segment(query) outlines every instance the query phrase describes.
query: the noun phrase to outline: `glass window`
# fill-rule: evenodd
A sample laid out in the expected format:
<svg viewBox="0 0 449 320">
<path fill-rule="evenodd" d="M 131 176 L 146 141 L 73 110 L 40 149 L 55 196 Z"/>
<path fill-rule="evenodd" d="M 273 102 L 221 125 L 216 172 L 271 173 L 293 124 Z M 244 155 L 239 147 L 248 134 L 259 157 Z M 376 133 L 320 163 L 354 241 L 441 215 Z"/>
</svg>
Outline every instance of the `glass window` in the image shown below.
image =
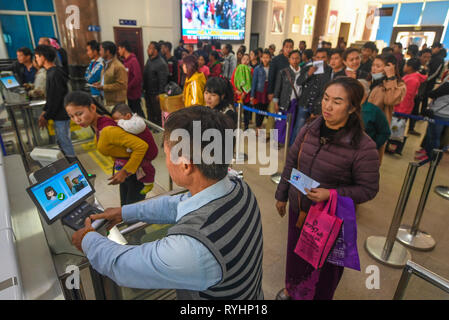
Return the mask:
<svg viewBox="0 0 449 320">
<path fill-rule="evenodd" d="M 22 47 L 27 47 L 32 48 L 32 43 L 28 26 L 27 20 L 25 15 L 0 15 L 0 22 L 2 27 L 4 40 L 8 51 L 9 58 L 15 59 L 17 57 L 16 50 Z"/>
<path fill-rule="evenodd" d="M 52 18 L 51 16 L 36 16 L 30 15 L 31 24 L 33 32 L 33 35 L 36 43 L 38 43 L 40 38 L 43 37 L 55 37 Z"/>
<path fill-rule="evenodd" d="M 15 10 L 24 11 L 25 9 L 23 0 L 1 0 L 0 3 L 0 10 Z"/>
<path fill-rule="evenodd" d="M 27 4 L 28 8 L 29 11 L 48 12 L 54 12 L 53 1 L 51 0 L 27 0 Z"/>
<path fill-rule="evenodd" d="M 401 3 L 401 8 L 399 13 L 398 24 L 401 25 L 417 25 L 422 11 L 423 3 Z"/>
<path fill-rule="evenodd" d="M 377 32 L 377 36 L 376 39 L 381 40 L 382 40 L 389 45 L 391 38 L 393 30 L 394 22 L 396 15 L 398 5 L 396 4 L 391 4 L 386 5 L 383 5 L 382 8 L 391 7 L 393 7 L 393 12 L 392 16 L 382 16 L 380 17 L 379 28 Z"/>
<path fill-rule="evenodd" d="M 449 1 L 437 1 L 435 2 L 427 2 L 423 14 L 421 25 L 444 25 L 445 20 L 448 12 L 449 6 Z"/>
</svg>

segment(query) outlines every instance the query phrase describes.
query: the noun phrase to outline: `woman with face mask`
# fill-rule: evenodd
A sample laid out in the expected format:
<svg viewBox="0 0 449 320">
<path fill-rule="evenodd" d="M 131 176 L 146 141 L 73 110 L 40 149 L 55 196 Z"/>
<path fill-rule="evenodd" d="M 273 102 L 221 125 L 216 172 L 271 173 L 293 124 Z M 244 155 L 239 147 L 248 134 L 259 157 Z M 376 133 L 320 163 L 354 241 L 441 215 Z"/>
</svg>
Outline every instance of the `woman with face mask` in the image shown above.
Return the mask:
<svg viewBox="0 0 449 320">
<path fill-rule="evenodd" d="M 371 82 L 371 75 L 360 69 L 361 63 L 361 53 L 359 49 L 355 48 L 349 48 L 342 54 L 343 61 L 345 68 L 338 72 L 334 74 L 333 80 L 338 77 L 345 76 L 355 79 L 364 79 Z"/>
<path fill-rule="evenodd" d="M 368 102 L 373 104 L 380 108 L 384 113 L 390 125 L 391 123 L 393 114 L 394 106 L 401 103 L 406 93 L 406 85 L 401 79 L 397 65 L 397 60 L 393 54 L 383 54 L 376 57 L 372 65 L 372 75 L 373 81 L 371 85 L 371 93 L 368 99 Z"/>
</svg>

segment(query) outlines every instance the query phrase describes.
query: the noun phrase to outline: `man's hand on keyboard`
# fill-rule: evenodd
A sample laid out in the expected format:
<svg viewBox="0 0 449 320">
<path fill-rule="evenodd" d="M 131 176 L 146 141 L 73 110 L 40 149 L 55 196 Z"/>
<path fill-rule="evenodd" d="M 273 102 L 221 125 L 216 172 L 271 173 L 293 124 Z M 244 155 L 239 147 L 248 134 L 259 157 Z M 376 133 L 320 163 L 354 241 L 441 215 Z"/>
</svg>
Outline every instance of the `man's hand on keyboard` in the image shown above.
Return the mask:
<svg viewBox="0 0 449 320">
<path fill-rule="evenodd" d="M 102 219 L 108 220 L 108 224 L 107 229 L 109 230 L 111 229 L 122 221 L 122 209 L 120 208 L 109 208 L 104 211 L 104 213 L 92 215 L 90 217 L 93 221 L 97 220 Z"/>
</svg>

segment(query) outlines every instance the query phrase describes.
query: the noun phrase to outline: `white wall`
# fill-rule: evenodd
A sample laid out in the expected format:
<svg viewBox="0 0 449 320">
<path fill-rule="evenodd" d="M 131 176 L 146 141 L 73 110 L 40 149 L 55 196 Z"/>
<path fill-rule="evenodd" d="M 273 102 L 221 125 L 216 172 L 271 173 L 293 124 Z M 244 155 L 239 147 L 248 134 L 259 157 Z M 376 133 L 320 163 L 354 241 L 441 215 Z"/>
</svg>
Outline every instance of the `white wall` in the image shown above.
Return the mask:
<svg viewBox="0 0 449 320">
<path fill-rule="evenodd" d="M 353 0 L 350 2 L 347 0 L 332 0 L 330 3 L 329 13 L 332 9 L 338 11 L 338 15 L 337 26 L 335 34 L 327 34 L 328 28 L 328 21 L 326 27 L 326 33 L 324 37 L 328 41 L 332 42 L 333 46 L 337 46 L 339 32 L 341 23 L 350 23 L 351 25 L 348 41 L 348 46 L 358 40 L 362 40 L 363 35 L 365 27 L 366 20 L 366 16 L 368 11 L 369 2 L 373 2 L 368 0 Z"/>
<path fill-rule="evenodd" d="M 181 37 L 181 25 L 180 0 L 97 0 L 99 16 L 99 21 L 102 29 L 101 33 L 102 41 L 114 41 L 114 36 L 113 27 L 124 27 L 119 25 L 119 19 L 137 20 L 137 27 L 143 28 L 143 41 L 145 51 L 151 41 L 156 41 L 163 40 L 172 42 L 174 49 L 177 45 Z M 248 0 L 246 26 L 246 35 L 245 44 L 249 49 L 251 26 L 252 0 Z M 241 44 L 234 44 L 235 51 Z"/>
<path fill-rule="evenodd" d="M 299 45 L 300 40 L 305 40 L 310 48 L 312 41 L 312 35 L 308 36 L 301 34 L 301 29 L 299 33 L 292 33 L 292 25 L 294 21 L 294 16 L 299 17 L 300 21 L 300 26 L 301 28 L 304 14 L 304 10 L 305 4 L 308 4 L 316 6 L 318 0 L 287 0 L 286 12 L 284 30 L 284 34 L 272 34 L 271 31 L 273 4 L 273 0 L 253 0 L 253 6 L 255 7 L 252 17 L 252 26 L 251 33 L 259 33 L 259 42 L 260 46 L 266 48 L 271 44 L 276 44 L 277 51 L 281 49 L 283 41 L 288 38 L 294 39 L 296 49 Z"/>
<path fill-rule="evenodd" d="M 150 42 L 162 40 L 170 41 L 176 47 L 180 38 L 180 2 L 176 0 L 97 0 L 99 16 L 99 21 L 102 29 L 101 33 L 102 41 L 114 41 L 114 36 L 113 27 L 126 27 L 119 25 L 119 19 L 137 20 L 137 27 L 141 27 L 143 31 L 143 43 L 145 52 Z"/>
</svg>

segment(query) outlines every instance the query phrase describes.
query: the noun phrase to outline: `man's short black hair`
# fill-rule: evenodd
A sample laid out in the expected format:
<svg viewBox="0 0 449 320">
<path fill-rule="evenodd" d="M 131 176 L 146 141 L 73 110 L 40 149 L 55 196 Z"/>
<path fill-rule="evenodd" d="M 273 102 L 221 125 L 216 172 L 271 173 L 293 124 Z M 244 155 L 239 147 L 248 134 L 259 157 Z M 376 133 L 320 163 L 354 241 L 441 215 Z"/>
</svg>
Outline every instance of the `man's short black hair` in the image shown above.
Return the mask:
<svg viewBox="0 0 449 320">
<path fill-rule="evenodd" d="M 96 40 L 92 40 L 88 42 L 87 45 L 88 46 L 90 47 L 92 51 L 96 51 L 99 52 L 100 50 L 100 45 Z"/>
<path fill-rule="evenodd" d="M 288 38 L 287 40 L 286 38 L 283 42 L 282 48 L 283 46 L 284 48 L 287 43 L 291 43 L 293 47 L 294 45 L 294 41 L 292 39 Z"/>
<path fill-rule="evenodd" d="M 375 43 L 370 41 L 369 41 L 365 43 L 362 48 L 365 49 L 369 49 L 373 51 L 376 51 L 377 47 Z"/>
<path fill-rule="evenodd" d="M 226 45 L 225 43 L 225 47 L 229 52 L 233 52 L 233 49 L 231 44 L 227 43 Z"/>
<path fill-rule="evenodd" d="M 300 57 L 301 59 L 301 54 L 299 50 L 294 50 L 290 52 L 289 57 L 289 58 L 294 54 L 298 54 Z"/>
<path fill-rule="evenodd" d="M 414 57 L 416 57 L 419 51 L 419 47 L 417 45 L 413 44 L 411 44 L 407 49 L 408 53 L 412 55 Z"/>
<path fill-rule="evenodd" d="M 57 54 L 55 49 L 53 47 L 45 45 L 40 45 L 35 48 L 35 54 L 39 55 L 40 56 L 44 56 L 47 61 L 51 62 L 55 61 L 56 57 Z"/>
<path fill-rule="evenodd" d="M 170 115 L 165 123 L 164 142 L 171 148 L 177 144 L 177 141 L 170 141 L 170 137 L 173 132 L 178 129 L 183 129 L 189 134 L 190 142 L 189 154 L 184 156 L 189 156 L 191 162 L 197 159 L 201 159 L 200 164 L 194 164 L 202 174 L 206 178 L 217 181 L 224 179 L 227 175 L 229 166 L 232 160 L 232 155 L 233 145 L 229 146 L 226 145 L 226 137 L 229 129 L 234 131 L 234 124 L 231 118 L 213 109 L 201 106 L 193 106 L 195 107 L 185 108 L 170 114 Z M 201 137 L 206 130 L 213 129 L 217 130 L 220 134 L 219 140 L 215 142 L 216 136 L 214 139 L 214 145 L 221 147 L 221 158 L 218 163 L 206 164 L 203 158 L 203 150 L 211 143 L 208 141 L 204 141 L 200 137 L 201 143 L 201 150 L 194 149 L 194 124 L 199 121 L 201 128 Z M 227 151 L 227 147 L 232 149 Z M 186 150 L 179 150 L 184 152 Z"/>
<path fill-rule="evenodd" d="M 113 42 L 109 41 L 103 41 L 101 45 L 106 53 L 108 50 L 111 55 L 115 56 L 117 52 L 117 48 L 115 44 Z"/>
<path fill-rule="evenodd" d="M 389 54 L 394 52 L 393 48 L 389 47 L 385 47 L 384 49 L 383 47 L 382 54 Z"/>
<path fill-rule="evenodd" d="M 118 47 L 124 48 L 126 51 L 131 52 L 132 52 L 132 49 L 130 44 L 127 40 L 123 40 L 118 43 Z"/>
<path fill-rule="evenodd" d="M 131 114 L 132 116 L 133 112 L 132 110 L 127 104 L 123 103 L 119 103 L 121 104 L 117 104 L 113 109 L 111 113 L 112 115 L 117 112 L 124 116 L 128 115 L 126 114 Z"/>
<path fill-rule="evenodd" d="M 330 50 L 327 48 L 319 48 L 317 49 L 315 54 L 316 54 L 320 52 L 325 52 L 329 58 L 330 54 Z"/>
<path fill-rule="evenodd" d="M 17 52 L 21 52 L 24 55 L 30 57 L 32 56 L 32 52 L 31 49 L 30 49 L 26 47 L 22 47 L 18 49 L 17 48 Z"/>
<path fill-rule="evenodd" d="M 172 46 L 171 42 L 167 42 L 169 41 L 163 43 L 165 44 L 163 44 L 169 51 L 170 53 L 172 50 Z"/>
<path fill-rule="evenodd" d="M 200 49 L 203 47 L 203 41 L 199 40 L 197 42 L 197 48 Z"/>
<path fill-rule="evenodd" d="M 336 49 L 332 49 L 330 52 L 329 58 L 330 57 L 331 57 L 336 54 L 337 54 L 341 57 L 343 57 L 343 51 L 342 49 L 334 48 Z"/>
<path fill-rule="evenodd" d="M 403 47 L 402 43 L 398 42 L 396 42 L 393 44 L 397 46 L 401 49 L 403 49 Z"/>
<path fill-rule="evenodd" d="M 310 59 L 309 60 L 313 58 L 314 54 L 314 51 L 311 49 L 306 49 L 303 54 L 304 55 L 308 58 L 306 59 Z"/>
<path fill-rule="evenodd" d="M 421 63 L 419 59 L 415 58 L 411 58 L 406 62 L 407 66 L 411 67 L 414 71 L 418 71 L 420 69 L 421 65 Z"/>
<path fill-rule="evenodd" d="M 300 41 L 300 45 L 303 44 L 304 44 L 305 47 L 307 47 L 307 45 L 306 41 L 302 40 Z"/>
<path fill-rule="evenodd" d="M 432 50 L 430 48 L 426 48 L 424 49 L 421 51 L 420 51 L 418 55 L 421 56 L 426 53 L 428 53 L 432 54 Z"/>
<path fill-rule="evenodd" d="M 153 45 L 157 51 L 158 52 L 160 52 L 161 48 L 161 47 L 159 43 L 155 41 L 151 41 L 150 44 L 151 45 Z"/>
</svg>

